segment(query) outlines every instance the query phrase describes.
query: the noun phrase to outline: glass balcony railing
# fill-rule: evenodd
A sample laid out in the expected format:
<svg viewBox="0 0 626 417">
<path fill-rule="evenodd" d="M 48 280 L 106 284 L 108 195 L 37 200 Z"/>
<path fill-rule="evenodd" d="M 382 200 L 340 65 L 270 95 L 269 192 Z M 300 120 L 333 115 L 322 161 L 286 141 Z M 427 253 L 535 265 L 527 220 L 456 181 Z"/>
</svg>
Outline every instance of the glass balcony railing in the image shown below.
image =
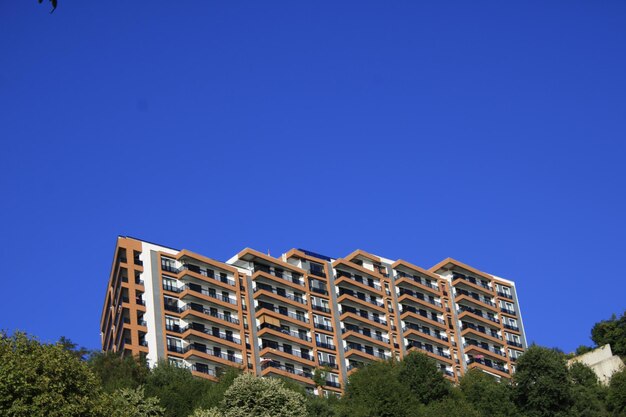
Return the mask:
<svg viewBox="0 0 626 417">
<path fill-rule="evenodd" d="M 462 330 L 471 329 L 478 332 L 482 333 L 488 336 L 502 340 L 503 339 L 497 332 L 490 330 L 489 331 L 485 328 L 481 326 L 477 326 L 472 323 L 462 322 Z"/>
<path fill-rule="evenodd" d="M 194 351 L 203 353 L 207 355 L 220 358 L 234 363 L 241 364 L 243 363 L 243 360 L 237 357 L 233 354 L 223 353 L 220 351 L 208 349 L 205 345 L 191 344 L 183 348 L 183 353 L 190 351 Z"/>
<path fill-rule="evenodd" d="M 487 366 L 502 372 L 508 373 L 508 370 L 501 364 L 499 364 L 489 360 L 477 358 L 470 358 L 467 362 L 468 364 L 477 363 Z"/>
<path fill-rule="evenodd" d="M 286 348 L 277 344 L 264 344 L 259 346 L 260 350 L 267 348 L 272 349 L 288 354 L 310 361 L 314 361 L 314 357 L 312 355 L 303 352 L 299 350 L 295 350 L 291 348 Z"/>
<path fill-rule="evenodd" d="M 384 360 L 390 359 L 391 355 L 387 353 L 376 351 L 373 348 L 365 347 L 355 344 L 347 344 L 349 345 L 344 348 L 344 351 L 355 350 L 371 355 Z"/>
<path fill-rule="evenodd" d="M 385 343 L 389 343 L 389 339 L 386 337 L 377 334 L 365 329 L 362 329 L 357 326 L 346 325 L 346 327 L 342 329 L 342 334 L 344 333 L 351 332 L 355 332 L 363 335 L 380 341 Z"/>
<path fill-rule="evenodd" d="M 352 274 L 348 272 L 340 270 L 335 271 L 337 275 L 337 279 L 344 277 L 356 282 L 360 283 L 375 289 L 375 290 L 381 291 L 381 286 L 377 283 L 371 279 L 366 279 L 362 276 L 357 274 Z"/>
<path fill-rule="evenodd" d="M 438 318 L 436 314 L 432 313 L 429 315 L 427 311 L 417 309 L 417 308 L 410 306 L 402 305 L 401 310 L 401 314 L 403 314 L 409 312 L 419 315 L 423 317 L 437 322 L 443 324 L 445 324 L 444 320 L 439 318 Z"/>
<path fill-rule="evenodd" d="M 489 320 L 495 323 L 500 323 L 500 320 L 494 316 L 489 315 L 485 313 L 484 313 L 480 310 L 469 307 L 464 306 L 460 305 L 458 310 L 457 313 L 460 314 L 464 312 L 468 312 L 475 315 Z"/>
<path fill-rule="evenodd" d="M 276 288 L 274 288 L 270 285 L 262 284 L 264 283 L 256 282 L 256 288 L 254 288 L 254 292 L 262 290 L 270 292 L 279 296 L 305 305 L 307 304 L 307 300 L 301 296 L 292 295 L 288 294 L 285 290 Z"/>
<path fill-rule="evenodd" d="M 488 298 L 476 293 L 465 290 L 460 288 L 456 288 L 456 291 L 457 295 L 464 295 L 478 301 L 488 305 L 492 307 L 496 307 L 496 304 Z"/>
<path fill-rule="evenodd" d="M 405 332 L 411 329 L 430 336 L 439 339 L 443 341 L 448 342 L 449 339 L 448 339 L 447 335 L 435 332 L 425 328 L 412 323 L 407 323 L 405 327 L 402 328 L 402 331 Z"/>
<path fill-rule="evenodd" d="M 410 342 L 406 345 L 406 349 L 416 348 L 420 350 L 434 354 L 440 356 L 444 358 L 451 359 L 451 355 L 447 353 L 440 349 L 435 349 L 431 347 L 424 345 L 419 342 L 409 341 Z"/>
<path fill-rule="evenodd" d="M 271 267 L 265 265 L 259 264 L 255 264 L 253 271 L 255 273 L 259 271 L 276 277 L 295 284 L 305 286 L 301 275 L 295 272 L 291 272 L 288 274 L 285 273 L 286 271 L 279 268 Z"/>
<path fill-rule="evenodd" d="M 429 303 L 437 307 L 441 308 L 442 306 L 441 302 L 437 301 L 433 298 L 427 298 L 424 294 L 410 290 L 405 289 L 401 287 L 398 293 L 398 296 L 407 295 L 411 296 L 418 299 Z"/>
<path fill-rule="evenodd" d="M 387 323 L 386 319 L 379 316 L 376 316 L 365 311 L 360 311 L 355 308 L 348 306 L 341 305 L 340 311 L 340 315 L 347 313 L 352 313 L 362 317 L 380 324 L 386 325 Z"/>
<path fill-rule="evenodd" d="M 377 301 L 375 297 L 368 296 L 362 293 L 343 288 L 339 288 L 339 292 L 338 292 L 337 296 L 340 297 L 344 295 L 348 295 L 359 299 L 373 305 L 380 307 L 384 307 L 384 303 Z"/>
<path fill-rule="evenodd" d="M 313 376 L 311 372 L 306 372 L 302 370 L 295 369 L 294 367 L 286 366 L 274 361 L 268 361 L 261 364 L 262 371 L 268 368 L 272 368 L 281 370 L 292 374 L 311 379 Z"/>
<path fill-rule="evenodd" d="M 497 295 L 500 297 L 509 299 L 513 300 L 513 298 L 512 294 L 499 291 L 498 290 Z"/>
<path fill-rule="evenodd" d="M 498 355 L 505 357 L 506 356 L 505 352 L 500 349 L 498 349 L 491 347 L 487 345 L 482 345 L 476 342 L 470 341 L 469 340 L 463 345 L 466 349 L 467 348 L 471 346 L 474 346 Z"/>
<path fill-rule="evenodd" d="M 257 328 L 260 330 L 266 328 L 268 328 L 281 333 L 309 342 L 313 340 L 306 333 L 302 332 L 297 332 L 285 329 L 268 323 L 263 323 Z"/>
<path fill-rule="evenodd" d="M 305 323 L 309 323 L 309 319 L 303 314 L 298 314 L 287 311 L 281 308 L 266 304 L 259 304 L 254 311 L 258 311 L 262 309 L 266 309 L 277 313 L 284 316 L 292 318 Z"/>
<path fill-rule="evenodd" d="M 436 291 L 439 291 L 439 286 L 428 281 L 421 277 L 417 275 L 413 275 L 398 271 L 398 272 L 395 277 L 397 279 L 403 278 L 407 278 L 427 287 L 431 288 Z"/>
<path fill-rule="evenodd" d="M 459 279 L 461 279 L 465 281 L 484 288 L 485 289 L 489 291 L 492 291 L 491 287 L 487 284 L 486 284 L 482 281 L 470 276 L 468 276 L 458 273 L 454 273 L 453 276 L 453 281 Z"/>
</svg>

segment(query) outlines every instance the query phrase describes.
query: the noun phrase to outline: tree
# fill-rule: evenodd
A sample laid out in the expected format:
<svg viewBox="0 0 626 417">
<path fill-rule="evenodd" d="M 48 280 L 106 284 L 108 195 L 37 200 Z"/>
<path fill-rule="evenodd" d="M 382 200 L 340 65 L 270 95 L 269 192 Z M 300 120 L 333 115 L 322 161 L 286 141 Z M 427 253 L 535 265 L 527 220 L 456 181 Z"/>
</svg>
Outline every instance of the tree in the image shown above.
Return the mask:
<svg viewBox="0 0 626 417">
<path fill-rule="evenodd" d="M 398 375 L 400 383 L 407 386 L 420 403 L 427 404 L 433 401 L 441 400 L 449 395 L 451 391 L 451 385 L 437 368 L 436 362 L 431 358 L 422 353 L 413 351 L 403 358 L 399 365 L 399 371 Z"/>
<path fill-rule="evenodd" d="M 399 378 L 400 366 L 398 362 L 394 360 L 379 361 L 368 364 L 350 376 L 339 410 L 340 415 L 352 417 L 399 417 L 416 416 L 421 407 L 420 403 L 413 394 L 407 383 L 401 383 Z"/>
<path fill-rule="evenodd" d="M 606 399 L 607 407 L 613 417 L 626 417 L 626 367 L 620 371 L 613 374 L 609 383 L 607 396 Z"/>
<path fill-rule="evenodd" d="M 603 417 L 608 415 L 604 404 L 605 390 L 599 383 L 596 375 L 590 367 L 578 362 L 574 362 L 571 366 L 569 370 L 573 396 L 573 403 L 568 416 L 575 417 Z"/>
<path fill-rule="evenodd" d="M 605 320 L 595 324 L 591 332 L 591 338 L 598 347 L 600 347 L 606 344 L 610 344 L 613 353 L 622 357 L 626 357 L 626 313 L 625 311 L 619 319 L 614 314 L 609 320 Z"/>
<path fill-rule="evenodd" d="M 194 377 L 188 369 L 175 366 L 165 361 L 161 361 L 157 365 L 149 374 L 146 380 L 145 387 L 145 391 L 148 396 L 154 396 L 160 399 L 160 404 L 165 408 L 164 417 L 184 417 L 189 415 L 194 410 L 200 406 L 203 398 L 213 387 L 214 383 L 204 379 Z"/>
<path fill-rule="evenodd" d="M 124 356 L 118 353 L 110 352 L 93 353 L 88 360 L 89 367 L 98 378 L 103 389 L 107 392 L 112 392 L 122 388 L 136 388 L 146 383 L 149 373 L 149 369 L 147 364 L 144 359 L 136 358 L 129 356 Z"/>
<path fill-rule="evenodd" d="M 222 404 L 222 412 L 225 417 L 307 417 L 304 395 L 285 388 L 281 380 L 274 378 L 260 378 L 248 373 L 238 376 L 229 389 L 225 392 Z"/>
<path fill-rule="evenodd" d="M 86 360 L 91 353 L 91 351 L 84 347 L 80 346 L 64 336 L 62 336 L 57 343 L 64 349 L 71 353 L 76 357 L 81 360 Z"/>
<path fill-rule="evenodd" d="M 105 393 L 100 400 L 99 409 L 101 415 L 109 417 L 159 417 L 163 416 L 164 409 L 159 404 L 159 400 L 153 397 L 145 398 L 143 387 L 133 389 L 129 388 L 123 388 L 112 393 Z"/>
<path fill-rule="evenodd" d="M 514 393 L 515 402 L 520 410 L 529 417 L 549 417 L 566 416 L 572 402 L 572 394 L 567 367 L 563 355 L 555 350 L 532 345 L 518 360 L 516 372 L 514 376 L 516 387 Z"/>
<path fill-rule="evenodd" d="M 443 400 L 431 402 L 426 408 L 424 413 L 424 417 L 480 417 L 481 415 L 471 404 L 458 398 L 447 398 Z"/>
<path fill-rule="evenodd" d="M 511 417 L 519 414 L 512 399 L 512 389 L 510 384 L 506 381 L 499 382 L 493 377 L 477 369 L 470 369 L 460 380 L 459 386 L 464 398 L 484 417 Z"/>
<path fill-rule="evenodd" d="M 0 409 L 6 415 L 16 417 L 44 416 L 51 417 L 74 417 L 93 416 L 100 391 L 96 379 L 85 364 L 59 344 L 43 344 L 23 333 L 17 332 L 10 337 L 3 331 L 0 335 Z"/>
</svg>

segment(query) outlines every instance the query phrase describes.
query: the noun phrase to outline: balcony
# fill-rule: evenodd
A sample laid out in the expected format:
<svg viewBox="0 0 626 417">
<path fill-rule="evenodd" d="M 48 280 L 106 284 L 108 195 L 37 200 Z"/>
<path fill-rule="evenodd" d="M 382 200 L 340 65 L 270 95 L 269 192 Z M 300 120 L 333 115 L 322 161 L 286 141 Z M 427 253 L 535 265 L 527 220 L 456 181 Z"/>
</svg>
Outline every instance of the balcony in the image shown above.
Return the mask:
<svg viewBox="0 0 626 417">
<path fill-rule="evenodd" d="M 514 341 L 508 340 L 506 340 L 507 345 L 514 346 L 514 347 L 523 348 L 522 344 Z"/>
<path fill-rule="evenodd" d="M 494 331 L 492 330 L 488 332 L 485 328 L 481 326 L 477 326 L 472 323 L 462 322 L 462 330 L 471 329 L 477 332 L 482 333 L 490 337 L 502 340 L 503 338 Z"/>
<path fill-rule="evenodd" d="M 321 367 L 325 367 L 333 369 L 338 369 L 338 365 L 336 362 L 320 361 L 319 360 L 319 364 Z"/>
<path fill-rule="evenodd" d="M 439 318 L 433 313 L 429 316 L 427 312 L 422 310 L 416 309 L 415 307 L 402 305 L 401 311 L 401 315 L 408 312 L 413 313 L 428 319 L 439 323 L 445 325 L 445 321 L 444 320 Z"/>
<path fill-rule="evenodd" d="M 481 310 L 472 308 L 470 307 L 463 306 L 459 306 L 459 308 L 457 312 L 459 314 L 466 312 L 468 312 L 475 315 L 499 324 L 500 320 L 495 317 L 482 312 Z"/>
<path fill-rule="evenodd" d="M 331 309 L 320 305 L 312 304 L 311 306 L 313 310 L 319 311 L 321 312 L 330 314 L 331 313 Z"/>
<path fill-rule="evenodd" d="M 413 275 L 405 273 L 401 271 L 398 271 L 397 275 L 395 277 L 396 280 L 402 278 L 406 278 L 411 280 L 419 284 L 423 285 L 432 289 L 437 292 L 439 291 L 439 286 L 435 284 L 433 284 L 427 281 L 421 277 L 417 275 Z"/>
<path fill-rule="evenodd" d="M 516 312 L 513 310 L 503 307 L 500 308 L 501 312 L 502 312 L 509 315 L 516 315 Z"/>
<path fill-rule="evenodd" d="M 184 263 L 181 267 L 176 273 L 186 270 L 193 272 L 200 275 L 232 286 L 236 285 L 234 279 L 228 277 L 226 273 L 219 273 L 219 276 L 216 275 L 214 270 L 207 268 L 202 268 L 198 266 L 192 264 Z"/>
<path fill-rule="evenodd" d="M 381 291 L 381 286 L 371 280 L 366 280 L 360 275 L 356 274 L 352 274 L 341 270 L 337 270 L 337 279 L 344 277 L 349 279 L 353 281 L 373 288 L 378 291 Z"/>
<path fill-rule="evenodd" d="M 468 364 L 477 363 L 491 368 L 501 372 L 509 374 L 508 373 L 508 371 L 503 365 L 499 364 L 487 359 L 474 358 L 470 358 L 467 362 Z"/>
<path fill-rule="evenodd" d="M 488 298 L 476 293 L 465 290 L 460 288 L 455 288 L 457 294 L 464 295 L 482 303 L 490 306 L 495 308 L 496 306 L 497 305 Z"/>
<path fill-rule="evenodd" d="M 506 323 L 504 323 L 504 328 L 510 330 L 518 332 L 520 332 L 520 328 L 516 326 L 511 325 Z"/>
<path fill-rule="evenodd" d="M 201 373 L 215 377 L 217 377 L 215 370 L 209 368 L 208 365 L 198 364 L 194 364 L 192 365 L 191 366 L 191 370 L 197 372 Z"/>
<path fill-rule="evenodd" d="M 329 293 L 325 288 L 311 285 L 310 288 L 311 291 L 316 293 L 325 295 L 329 295 Z"/>
<path fill-rule="evenodd" d="M 282 308 L 272 306 L 264 303 L 262 305 L 261 303 L 256 307 L 255 311 L 259 311 L 262 309 L 266 309 L 277 313 L 284 316 L 292 318 L 305 323 L 309 323 L 309 319 L 305 315 L 293 313 L 289 312 Z"/>
<path fill-rule="evenodd" d="M 185 284 L 182 290 L 187 290 L 207 296 L 215 299 L 221 301 L 234 305 L 237 305 L 237 300 L 228 296 L 219 294 L 214 290 L 211 289 L 207 290 L 199 285 L 195 284 Z"/>
<path fill-rule="evenodd" d="M 223 359 L 227 361 L 239 364 L 243 364 L 243 360 L 239 358 L 232 354 L 226 354 L 213 350 L 208 349 L 202 345 L 197 345 L 191 344 L 184 348 L 183 349 L 183 353 L 186 353 L 190 351 L 194 351 L 202 353 L 211 356 Z"/>
<path fill-rule="evenodd" d="M 502 291 L 497 291 L 497 295 L 502 298 L 506 298 L 512 300 L 513 300 L 513 298 L 512 294 L 501 292 Z"/>
<path fill-rule="evenodd" d="M 294 356 L 310 361 L 314 361 L 314 357 L 311 355 L 298 350 L 294 350 L 290 348 L 286 348 L 277 344 L 269 343 L 265 343 L 259 347 L 260 350 L 267 349 L 265 348 L 272 349 L 278 351 Z"/>
<path fill-rule="evenodd" d="M 425 352 L 433 354 L 446 359 L 451 359 L 451 355 L 447 353 L 440 349 L 436 350 L 432 348 L 430 348 L 424 345 L 420 342 L 416 342 L 410 341 L 409 342 L 406 346 L 407 351 L 408 349 L 415 348 L 421 350 Z"/>
<path fill-rule="evenodd" d="M 368 296 L 362 293 L 343 288 L 339 288 L 339 292 L 336 296 L 340 297 L 344 295 L 348 295 L 359 299 L 375 306 L 383 308 L 384 304 L 377 301 L 375 297 Z"/>
<path fill-rule="evenodd" d="M 336 350 L 336 346 L 332 344 L 327 343 L 316 340 L 316 346 L 319 347 L 331 350 Z"/>
<path fill-rule="evenodd" d="M 340 314 L 341 316 L 345 313 L 351 313 L 367 319 L 383 325 L 387 325 L 387 321 L 383 318 L 378 317 L 380 316 L 375 316 L 364 311 L 360 311 L 355 308 L 348 306 L 341 305 Z"/>
<path fill-rule="evenodd" d="M 285 271 L 280 268 L 274 268 L 264 265 L 255 263 L 253 271 L 254 273 L 261 272 L 286 281 L 295 284 L 299 285 L 304 286 L 304 283 L 300 280 L 301 276 L 294 272 L 290 272 L 290 276 L 285 275 Z"/>
<path fill-rule="evenodd" d="M 426 302 L 439 308 L 442 308 L 442 304 L 434 299 L 426 298 L 424 294 L 410 290 L 404 289 L 405 288 L 400 288 L 399 292 L 399 296 L 408 295 L 410 296 Z"/>
<path fill-rule="evenodd" d="M 272 361 L 268 361 L 261 365 L 261 369 L 264 370 L 268 368 L 272 368 L 280 370 L 299 376 L 306 378 L 311 379 L 313 376 L 311 372 L 307 372 L 295 369 L 296 368 L 286 366 Z"/>
<path fill-rule="evenodd" d="M 331 381 L 327 380 L 326 382 L 325 380 L 325 386 L 330 387 L 336 388 L 340 389 L 341 387 L 341 386 L 339 382 Z"/>
<path fill-rule="evenodd" d="M 350 350 L 356 350 L 378 358 L 379 359 L 387 360 L 391 358 L 391 354 L 383 353 L 376 351 L 372 348 L 368 347 L 364 347 L 360 345 L 354 344 L 348 344 L 344 349 L 345 352 L 348 352 Z"/>
<path fill-rule="evenodd" d="M 487 345 L 482 345 L 476 342 L 471 340 L 467 340 L 467 342 L 462 346 L 465 348 L 476 347 L 495 354 L 501 356 L 506 357 L 506 356 L 505 352 L 499 349 L 493 348 Z"/>
<path fill-rule="evenodd" d="M 191 310 L 199 312 L 203 314 L 223 320 L 237 325 L 241 322 L 238 319 L 234 318 L 229 315 L 225 315 L 221 313 L 214 312 L 201 306 L 197 306 L 185 305 L 184 307 L 180 308 L 180 312 L 183 312 L 187 310 Z"/>
<path fill-rule="evenodd" d="M 316 322 L 315 321 L 314 326 L 315 328 L 331 332 L 333 331 L 333 327 L 331 326 Z"/>
<path fill-rule="evenodd" d="M 361 329 L 356 326 L 351 326 L 347 325 L 350 326 L 342 329 L 342 334 L 344 334 L 348 332 L 353 332 L 358 333 L 367 337 L 377 340 L 386 344 L 387 344 L 391 341 L 389 339 L 385 337 L 372 332 Z"/>
<path fill-rule="evenodd" d="M 407 332 L 409 330 L 415 330 L 426 335 L 436 338 L 443 341 L 447 343 L 449 340 L 447 336 L 447 335 L 434 332 L 426 329 L 420 326 L 416 325 L 412 323 L 407 323 L 405 327 L 401 328 L 403 332 Z"/>
<path fill-rule="evenodd" d="M 453 273 L 453 281 L 460 279 L 483 288 L 491 292 L 492 290 L 490 286 L 477 279 L 473 277 L 464 275 L 459 273 Z"/>
<path fill-rule="evenodd" d="M 271 329 L 278 332 L 309 342 L 313 341 L 310 337 L 305 334 L 293 331 L 287 330 L 271 324 L 267 323 L 263 323 L 257 328 L 260 330 L 266 328 Z"/>
<path fill-rule="evenodd" d="M 306 305 L 308 300 L 300 296 L 291 295 L 287 294 L 285 290 L 280 288 L 274 288 L 270 285 L 265 284 L 258 282 L 256 284 L 256 288 L 253 289 L 255 293 L 262 290 L 275 294 L 279 296 L 301 304 Z"/>
<path fill-rule="evenodd" d="M 189 326 L 180 327 L 180 333 L 184 333 L 188 330 L 192 330 L 196 331 L 233 343 L 240 345 L 242 340 L 232 335 L 232 334 L 220 331 L 214 331 L 211 329 L 209 329 L 203 325 L 198 323 L 191 323 Z"/>
<path fill-rule="evenodd" d="M 309 269 L 309 274 L 314 275 L 320 277 L 326 278 L 326 274 L 324 269 L 323 266 L 314 266 L 314 264 L 311 264 L 311 266 Z"/>
</svg>

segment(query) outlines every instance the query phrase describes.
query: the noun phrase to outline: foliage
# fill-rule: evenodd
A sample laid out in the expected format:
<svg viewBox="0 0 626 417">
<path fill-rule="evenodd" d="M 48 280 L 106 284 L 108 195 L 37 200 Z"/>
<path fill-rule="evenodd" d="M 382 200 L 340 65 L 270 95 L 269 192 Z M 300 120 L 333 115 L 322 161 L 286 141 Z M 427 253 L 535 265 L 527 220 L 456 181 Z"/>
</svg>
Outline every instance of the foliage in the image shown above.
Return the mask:
<svg viewBox="0 0 626 417">
<path fill-rule="evenodd" d="M 318 387 L 322 387 L 326 384 L 326 380 L 329 370 L 326 366 L 325 368 L 317 368 L 315 369 L 313 374 L 313 378 L 312 378 L 317 388 Z"/>
<path fill-rule="evenodd" d="M 565 416 L 573 401 L 567 366 L 563 355 L 555 350 L 532 345 L 518 360 L 516 372 L 514 376 L 516 387 L 514 394 L 515 401 L 520 410 L 528 417 L 550 417 Z"/>
<path fill-rule="evenodd" d="M 0 335 L 0 408 L 4 415 L 15 417 L 45 416 L 56 417 L 91 416 L 99 391 L 97 381 L 86 365 L 60 344 L 42 344 L 23 333 L 18 332 L 10 336 L 3 332 Z"/>
<path fill-rule="evenodd" d="M 145 398 L 143 387 L 133 389 L 129 388 L 123 388 L 112 393 L 106 393 L 102 396 L 98 407 L 102 416 L 113 417 L 159 417 L 163 416 L 164 409 L 159 404 L 159 400 L 153 397 Z"/>
<path fill-rule="evenodd" d="M 424 412 L 424 417 L 481 417 L 481 414 L 469 403 L 457 398 L 447 398 L 449 399 L 431 402 L 426 408 Z"/>
<path fill-rule="evenodd" d="M 401 366 L 394 360 L 379 361 L 366 365 L 350 376 L 339 411 L 341 416 L 360 417 L 400 417 L 416 415 L 420 407 L 420 402 L 413 394 L 407 384 L 400 383 L 400 376 Z"/>
<path fill-rule="evenodd" d="M 327 397 L 314 395 L 308 395 L 307 398 L 306 405 L 307 413 L 309 417 L 333 417 L 337 416 L 337 410 L 339 406 L 340 400 L 336 397 L 332 395 Z"/>
<path fill-rule="evenodd" d="M 86 360 L 92 352 L 84 347 L 80 346 L 72 341 L 68 338 L 62 335 L 57 344 L 59 345 L 65 350 L 73 354 L 77 359 L 82 360 Z"/>
<path fill-rule="evenodd" d="M 91 355 L 88 361 L 89 366 L 92 371 L 99 379 L 102 387 L 106 392 L 112 392 L 122 388 L 135 388 L 145 384 L 149 373 L 149 369 L 145 360 L 134 358 L 130 356 L 123 356 L 117 353 L 110 352 L 106 353 L 95 353 Z"/>
<path fill-rule="evenodd" d="M 286 388 L 281 380 L 274 378 L 260 378 L 247 373 L 236 378 L 230 388 L 225 392 L 222 407 L 222 412 L 225 417 L 246 417 L 250 416 L 267 417 L 306 417 L 305 399 L 303 395 Z"/>
<path fill-rule="evenodd" d="M 165 408 L 164 417 L 178 417 L 190 415 L 196 408 L 203 406 L 202 400 L 206 393 L 210 391 L 213 387 L 214 383 L 204 379 L 194 377 L 188 369 L 183 368 L 170 364 L 166 361 L 161 361 L 157 365 L 149 374 L 146 380 L 145 389 L 147 395 L 158 397 L 161 405 Z"/>
<path fill-rule="evenodd" d="M 450 394 L 451 387 L 450 383 L 437 368 L 435 360 L 422 353 L 413 351 L 408 354 L 400 363 L 398 376 L 401 383 L 407 386 L 418 401 L 423 404 L 427 404 L 433 401 L 445 398 Z"/>
<path fill-rule="evenodd" d="M 605 320 L 595 324 L 591 332 L 591 337 L 595 344 L 599 347 L 610 343 L 613 354 L 626 358 L 626 310 L 619 319 L 614 314 L 609 320 Z"/>
<path fill-rule="evenodd" d="M 589 352 L 593 350 L 594 348 L 589 346 L 583 345 L 581 345 L 576 349 L 575 354 L 577 356 L 582 355 Z"/>
<path fill-rule="evenodd" d="M 626 417 L 626 367 L 620 371 L 614 374 L 613 375 L 610 381 L 606 398 L 607 407 L 613 417 Z"/>
<path fill-rule="evenodd" d="M 194 411 L 189 417 L 222 417 L 224 416 L 219 409 L 215 408 L 208 409 L 208 410 L 199 408 Z"/>
<path fill-rule="evenodd" d="M 506 381 L 499 382 L 493 377 L 477 369 L 471 369 L 460 380 L 459 386 L 463 396 L 479 413 L 482 417 L 508 417 L 517 415 L 516 406 L 512 399 L 512 386 Z"/>
</svg>

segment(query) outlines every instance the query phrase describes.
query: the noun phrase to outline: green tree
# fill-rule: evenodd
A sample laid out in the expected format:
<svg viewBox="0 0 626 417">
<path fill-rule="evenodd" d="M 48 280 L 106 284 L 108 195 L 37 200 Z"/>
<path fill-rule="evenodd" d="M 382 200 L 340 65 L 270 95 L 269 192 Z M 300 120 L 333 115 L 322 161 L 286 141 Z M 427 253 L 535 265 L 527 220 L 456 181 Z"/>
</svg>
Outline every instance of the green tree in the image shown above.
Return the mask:
<svg viewBox="0 0 626 417">
<path fill-rule="evenodd" d="M 92 416 L 100 393 L 96 378 L 89 370 L 87 365 L 60 344 L 43 344 L 23 333 L 17 332 L 10 337 L 3 331 L 0 335 L 0 408 L 6 416 L 19 417 L 43 416 L 52 417 L 75 417 Z"/>
<path fill-rule="evenodd" d="M 100 402 L 97 408 L 102 416 L 111 417 L 159 417 L 163 416 L 164 409 L 159 404 L 159 399 L 152 397 L 146 398 L 142 386 L 134 389 L 128 388 L 123 388 L 112 393 L 106 393 L 101 397 Z"/>
<path fill-rule="evenodd" d="M 407 383 L 400 383 L 399 373 L 401 369 L 399 363 L 395 360 L 372 362 L 351 375 L 345 390 L 345 394 L 339 408 L 340 415 L 352 417 L 404 417 L 418 415 L 421 404 L 411 391 Z"/>
<path fill-rule="evenodd" d="M 604 404 L 605 390 L 599 383 L 596 375 L 591 368 L 581 363 L 576 362 L 569 368 L 570 380 L 572 385 L 573 403 L 568 416 L 575 417 L 603 417 L 608 415 Z"/>
<path fill-rule="evenodd" d="M 626 417 L 626 367 L 620 371 L 614 374 L 613 375 L 609 383 L 606 401 L 607 407 L 613 417 Z"/>
<path fill-rule="evenodd" d="M 532 345 L 518 360 L 516 372 L 513 377 L 516 387 L 514 393 L 514 399 L 521 412 L 529 417 L 549 417 L 566 416 L 573 400 L 572 393 L 567 366 L 563 355 L 555 350 Z"/>
<path fill-rule="evenodd" d="M 605 320 L 595 324 L 591 332 L 591 338 L 598 347 L 602 346 L 606 344 L 610 344 L 613 353 L 622 357 L 626 357 L 626 312 L 624 312 L 621 317 L 617 318 L 615 314 L 609 320 Z"/>
<path fill-rule="evenodd" d="M 145 384 L 149 373 L 149 369 L 144 359 L 136 358 L 129 356 L 124 356 L 118 353 L 109 352 L 103 353 L 98 352 L 91 355 L 88 362 L 90 368 L 100 381 L 101 385 L 106 392 L 112 392 L 122 388 L 135 388 Z"/>
<path fill-rule="evenodd" d="M 435 360 L 422 353 L 413 351 L 403 358 L 399 365 L 399 371 L 398 375 L 400 383 L 407 386 L 420 403 L 425 404 L 442 399 L 450 395 L 451 387 L 450 383 L 437 368 Z"/>
<path fill-rule="evenodd" d="M 465 399 L 484 417 L 509 417 L 519 415 L 516 409 L 517 408 L 512 399 L 512 386 L 506 381 L 498 382 L 495 378 L 477 369 L 471 369 L 460 380 L 459 387 Z"/>
<path fill-rule="evenodd" d="M 160 399 L 160 403 L 165 409 L 164 416 L 169 417 L 186 417 L 202 404 L 202 400 L 213 387 L 214 383 L 204 379 L 194 377 L 188 369 L 183 368 L 170 364 L 166 361 L 161 361 L 152 370 L 147 377 L 145 385 L 145 391 L 148 396 L 154 396 Z"/>
<path fill-rule="evenodd" d="M 64 336 L 62 336 L 57 343 L 64 349 L 71 353 L 76 357 L 81 360 L 86 360 L 92 352 L 88 349 L 84 347 L 80 346 Z"/>
<path fill-rule="evenodd" d="M 338 409 L 340 400 L 333 395 L 327 397 L 315 395 L 308 395 L 307 398 L 306 405 L 307 413 L 309 417 L 333 417 L 337 416 L 337 409 Z"/>
<path fill-rule="evenodd" d="M 423 416 L 426 417 L 481 417 L 481 414 L 469 403 L 459 398 L 445 398 L 447 399 L 432 402 L 425 408 Z"/>
<path fill-rule="evenodd" d="M 307 413 L 305 405 L 305 399 L 303 395 L 286 388 L 281 380 L 274 378 L 262 378 L 246 373 L 237 377 L 229 389 L 225 392 L 222 404 L 222 412 L 225 417 L 306 417 Z"/>
</svg>

